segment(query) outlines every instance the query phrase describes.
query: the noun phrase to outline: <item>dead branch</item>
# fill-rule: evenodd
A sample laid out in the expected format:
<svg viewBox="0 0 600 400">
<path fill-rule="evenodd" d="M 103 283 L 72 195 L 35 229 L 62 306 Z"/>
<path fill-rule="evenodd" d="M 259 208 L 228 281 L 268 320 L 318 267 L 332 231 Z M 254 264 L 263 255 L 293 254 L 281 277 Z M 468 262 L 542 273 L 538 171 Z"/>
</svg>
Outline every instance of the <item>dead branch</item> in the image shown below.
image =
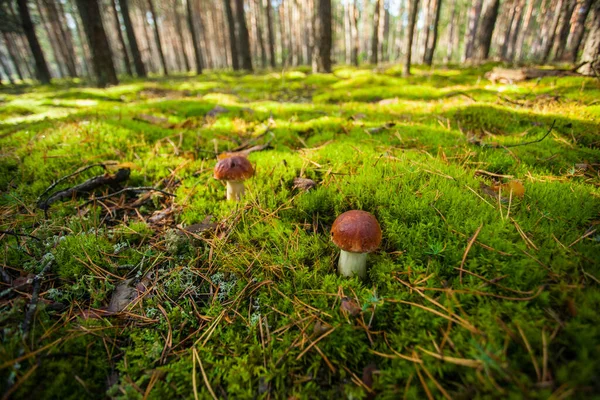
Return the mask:
<svg viewBox="0 0 600 400">
<path fill-rule="evenodd" d="M 528 142 L 520 143 L 518 144 L 506 145 L 501 146 L 507 148 L 510 147 L 515 147 L 527 145 L 540 142 L 544 140 L 552 131 L 555 125 L 556 121 L 554 119 L 548 131 L 542 138 Z"/>
<path fill-rule="evenodd" d="M 102 200 L 119 195 L 126 192 L 149 191 L 155 191 L 170 197 L 176 197 L 176 195 L 172 193 L 168 192 L 152 187 L 126 187 L 116 192 L 106 195 L 98 197 L 94 197 L 89 200 L 82 205 L 84 206 L 99 200 Z"/>
<path fill-rule="evenodd" d="M 106 163 L 99 163 L 90 165 L 80 168 L 71 174 L 65 176 L 60 178 L 54 182 L 38 197 L 37 201 L 39 202 L 43 196 L 44 196 L 57 186 L 57 185 L 66 180 L 85 171 L 95 167 L 101 167 L 105 170 L 107 165 L 113 165 L 118 164 L 115 162 L 110 162 Z"/>
<path fill-rule="evenodd" d="M 50 269 L 53 264 L 53 260 L 49 260 L 44 267 L 40 273 L 36 275 L 33 279 L 33 289 L 32 294 L 31 301 L 29 305 L 25 314 L 25 318 L 22 325 L 23 338 L 26 338 L 29 332 L 30 326 L 36 310 L 42 281 L 45 275 Z"/>
<path fill-rule="evenodd" d="M 88 193 L 103 186 L 107 185 L 116 188 L 120 183 L 125 181 L 129 178 L 130 172 L 130 168 L 119 169 L 115 174 L 106 174 L 97 176 L 71 188 L 59 191 L 51 195 L 45 200 L 40 200 L 37 204 L 38 208 L 47 211 L 52 203 L 72 198 L 73 196 L 78 197 Z"/>
</svg>

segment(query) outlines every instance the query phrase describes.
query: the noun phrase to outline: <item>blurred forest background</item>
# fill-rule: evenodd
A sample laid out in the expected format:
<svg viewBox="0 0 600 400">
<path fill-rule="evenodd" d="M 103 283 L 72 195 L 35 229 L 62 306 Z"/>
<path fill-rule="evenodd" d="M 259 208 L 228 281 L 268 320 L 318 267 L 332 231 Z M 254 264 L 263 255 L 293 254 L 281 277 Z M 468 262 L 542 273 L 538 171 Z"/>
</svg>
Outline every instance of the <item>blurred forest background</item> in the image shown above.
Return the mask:
<svg viewBox="0 0 600 400">
<path fill-rule="evenodd" d="M 252 71 L 258 69 L 310 66 L 314 72 L 330 72 L 332 64 L 372 64 L 404 63 L 404 74 L 410 74 L 410 64 L 463 64 L 494 60 L 512 64 L 568 63 L 581 73 L 594 76 L 600 68 L 600 0 L 161 0 L 0 0 L 0 59 L 3 84 L 36 79 L 46 84 L 53 78 L 90 78 L 102 87 L 117 83 L 120 75 L 145 77 L 149 74 L 164 75 L 185 72 L 201 73 L 203 69 L 228 69 Z"/>
</svg>

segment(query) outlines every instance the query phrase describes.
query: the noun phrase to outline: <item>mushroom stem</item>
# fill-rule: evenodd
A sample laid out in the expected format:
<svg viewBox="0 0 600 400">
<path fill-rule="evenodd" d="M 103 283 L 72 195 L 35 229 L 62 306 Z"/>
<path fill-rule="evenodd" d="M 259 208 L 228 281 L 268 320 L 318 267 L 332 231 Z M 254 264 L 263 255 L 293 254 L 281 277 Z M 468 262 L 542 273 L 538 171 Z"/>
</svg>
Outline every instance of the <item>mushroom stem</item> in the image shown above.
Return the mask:
<svg viewBox="0 0 600 400">
<path fill-rule="evenodd" d="M 227 191 L 227 200 L 231 200 L 236 201 L 240 200 L 243 196 L 245 192 L 245 189 L 243 181 L 226 181 Z"/>
<path fill-rule="evenodd" d="M 366 278 L 366 267 L 367 253 L 354 253 L 341 250 L 338 266 L 338 271 L 341 275 L 349 277 L 355 276 L 355 275 L 361 278 Z"/>
</svg>

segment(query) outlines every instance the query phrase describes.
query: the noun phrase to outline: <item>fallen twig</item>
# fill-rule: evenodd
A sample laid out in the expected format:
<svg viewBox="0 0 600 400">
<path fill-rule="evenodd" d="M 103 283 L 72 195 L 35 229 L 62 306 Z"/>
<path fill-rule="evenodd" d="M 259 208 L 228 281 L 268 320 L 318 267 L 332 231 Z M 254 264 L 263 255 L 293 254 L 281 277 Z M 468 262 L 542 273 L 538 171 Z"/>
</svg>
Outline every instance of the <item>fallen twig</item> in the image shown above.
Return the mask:
<svg viewBox="0 0 600 400">
<path fill-rule="evenodd" d="M 63 190 L 57 192 L 51 195 L 45 200 L 38 200 L 37 207 L 45 211 L 49 209 L 50 205 L 57 201 L 62 200 L 69 199 L 75 196 L 80 196 L 86 193 L 88 193 L 102 186 L 107 185 L 114 187 L 118 184 L 125 181 L 129 178 L 130 172 L 130 168 L 123 168 L 118 170 L 114 175 L 107 174 L 96 176 L 76 186 Z"/>
<path fill-rule="evenodd" d="M 85 206 L 98 200 L 102 200 L 119 195 L 126 192 L 145 191 L 155 191 L 170 197 L 176 197 L 176 195 L 172 193 L 159 189 L 152 187 L 126 187 L 116 192 L 106 195 L 98 197 L 94 197 L 89 200 L 82 205 Z"/>
<path fill-rule="evenodd" d="M 29 305 L 25 314 L 25 318 L 22 324 L 22 328 L 23 338 L 27 337 L 29 332 L 30 326 L 36 310 L 39 297 L 39 292 L 41 287 L 41 283 L 43 279 L 45 274 L 51 267 L 53 263 L 53 260 L 49 260 L 43 268 L 42 271 L 33 278 L 33 289 L 32 294 L 31 301 Z"/>
<path fill-rule="evenodd" d="M 500 146 L 506 148 L 511 147 L 515 147 L 537 143 L 543 141 L 552 131 L 555 125 L 556 121 L 557 120 L 553 120 L 552 124 L 547 132 L 542 138 L 528 142 L 510 145 L 506 145 Z"/>
<path fill-rule="evenodd" d="M 74 172 L 70 174 L 60 178 L 52 183 L 42 194 L 38 197 L 37 202 L 39 202 L 43 196 L 44 196 L 62 182 L 72 177 L 92 168 L 100 166 L 106 170 L 106 166 L 118 164 L 115 162 L 108 162 L 106 163 L 99 163 L 90 165 L 80 168 Z"/>
</svg>

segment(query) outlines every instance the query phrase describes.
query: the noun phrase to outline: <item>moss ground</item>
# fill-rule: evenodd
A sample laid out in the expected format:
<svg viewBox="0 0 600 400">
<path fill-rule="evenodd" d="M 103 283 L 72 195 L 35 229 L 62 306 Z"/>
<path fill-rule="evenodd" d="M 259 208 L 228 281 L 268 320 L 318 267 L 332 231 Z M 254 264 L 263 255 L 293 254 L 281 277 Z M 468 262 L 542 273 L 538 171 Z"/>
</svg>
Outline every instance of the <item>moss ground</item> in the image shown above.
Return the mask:
<svg viewBox="0 0 600 400">
<path fill-rule="evenodd" d="M 129 82 L 103 91 L 67 82 L 45 87 L 24 86 L 0 92 L 0 229 L 37 237 L 0 234 L 2 265 L 7 274 L 22 284 L 1 284 L 0 387 L 16 399 L 95 398 L 296 398 L 467 398 L 591 398 L 600 394 L 600 230 L 600 87 L 598 80 L 571 77 L 514 84 L 491 84 L 483 78 L 483 69 L 418 70 L 407 80 L 394 68 L 385 71 L 339 68 L 331 75 L 311 75 L 302 70 L 248 76 L 224 73 Z M 88 204 L 82 199 L 54 203 L 47 214 L 36 208 L 36 199 L 54 181 L 84 166 L 113 160 L 131 168 L 130 186 L 153 186 L 178 195 L 173 199 L 156 192 L 147 195 L 131 193 Z M 369 211 L 377 217 L 384 233 L 381 248 L 369 256 L 367 280 L 341 278 L 335 271 L 339 252 L 329 239 L 329 229 L 337 215 L 352 208 Z M 247 183 L 247 196 L 239 205 L 225 202 L 225 186 L 211 177 L 217 154 L 247 143 L 260 144 L 270 140 L 273 148 L 248 155 L 257 172 Z M 51 267 L 42 282 L 36 314 L 26 338 L 20 330 L 33 288 L 23 282 L 51 262 Z M 103 314 L 125 281 L 136 287 L 134 301 L 116 315 Z M 62 182 L 56 189 L 65 189 L 103 172 L 98 166 Z M 203 222 L 208 215 L 217 224 L 206 231 L 183 235 L 181 229 Z M 318 186 L 307 192 L 294 188 L 294 177 L 312 178 Z M 494 189 L 516 179 L 523 183 L 524 197 L 514 191 Z M 143 114 L 166 118 L 152 123 L 143 120 Z M 227 112 L 213 113 L 217 105 Z"/>
</svg>

